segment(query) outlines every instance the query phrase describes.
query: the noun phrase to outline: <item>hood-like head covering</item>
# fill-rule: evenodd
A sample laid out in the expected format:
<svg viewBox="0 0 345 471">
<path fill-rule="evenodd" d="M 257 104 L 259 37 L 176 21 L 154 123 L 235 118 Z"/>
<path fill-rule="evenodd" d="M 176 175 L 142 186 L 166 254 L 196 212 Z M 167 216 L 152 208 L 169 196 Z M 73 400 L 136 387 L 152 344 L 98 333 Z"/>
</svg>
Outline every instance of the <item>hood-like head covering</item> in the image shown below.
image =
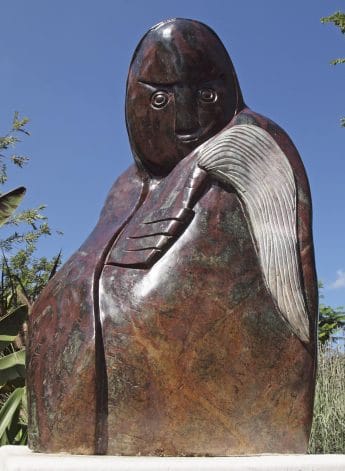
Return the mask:
<svg viewBox="0 0 345 471">
<path fill-rule="evenodd" d="M 217 35 L 207 26 L 197 21 L 185 19 L 173 19 L 158 24 L 149 30 L 142 39 L 136 49 L 130 67 L 127 83 L 126 106 L 126 122 L 133 153 L 137 163 L 152 175 L 159 176 L 167 175 L 175 166 L 182 159 L 198 146 L 221 130 L 244 106 L 242 95 L 230 57 Z"/>
</svg>

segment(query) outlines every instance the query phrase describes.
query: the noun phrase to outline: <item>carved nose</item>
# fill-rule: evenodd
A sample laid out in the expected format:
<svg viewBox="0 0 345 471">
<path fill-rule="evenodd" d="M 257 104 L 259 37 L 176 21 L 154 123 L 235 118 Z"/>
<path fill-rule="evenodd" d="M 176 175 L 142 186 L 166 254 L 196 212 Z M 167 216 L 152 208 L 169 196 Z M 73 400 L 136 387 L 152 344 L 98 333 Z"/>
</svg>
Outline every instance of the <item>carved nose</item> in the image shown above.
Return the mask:
<svg viewBox="0 0 345 471">
<path fill-rule="evenodd" d="M 176 90 L 175 97 L 175 111 L 176 115 L 175 120 L 175 133 L 181 135 L 186 135 L 195 133 L 199 129 L 199 125 L 196 98 L 192 90 L 186 89 Z"/>
</svg>

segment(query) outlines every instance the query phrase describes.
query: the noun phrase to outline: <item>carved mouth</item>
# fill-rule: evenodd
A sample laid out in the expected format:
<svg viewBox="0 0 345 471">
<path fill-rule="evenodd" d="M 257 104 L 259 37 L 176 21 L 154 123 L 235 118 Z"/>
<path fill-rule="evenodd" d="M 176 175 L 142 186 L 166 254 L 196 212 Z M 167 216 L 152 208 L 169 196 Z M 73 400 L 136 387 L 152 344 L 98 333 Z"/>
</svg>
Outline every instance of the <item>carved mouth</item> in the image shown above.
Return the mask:
<svg viewBox="0 0 345 471">
<path fill-rule="evenodd" d="M 214 125 L 214 121 L 213 121 L 204 129 L 200 129 L 196 131 L 193 133 L 188 133 L 184 134 L 180 133 L 176 133 L 176 136 L 178 140 L 184 143 L 192 143 L 197 141 L 205 137 L 213 127 Z"/>
</svg>

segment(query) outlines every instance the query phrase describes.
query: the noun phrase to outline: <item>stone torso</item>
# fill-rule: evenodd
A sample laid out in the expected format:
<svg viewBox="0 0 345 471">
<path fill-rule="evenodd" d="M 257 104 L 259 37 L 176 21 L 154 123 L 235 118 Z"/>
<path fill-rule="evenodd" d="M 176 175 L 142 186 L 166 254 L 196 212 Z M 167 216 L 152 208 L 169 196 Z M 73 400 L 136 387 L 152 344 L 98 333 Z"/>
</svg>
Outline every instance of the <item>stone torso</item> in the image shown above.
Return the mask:
<svg viewBox="0 0 345 471">
<path fill-rule="evenodd" d="M 100 313 L 108 382 L 108 420 L 106 424 L 109 454 L 190 455 L 215 455 L 288 451 L 295 452 L 304 451 L 308 439 L 313 371 L 312 356 L 283 319 L 266 287 L 244 209 L 236 194 L 209 179 L 203 183 L 203 192 L 193 207 L 194 216 L 170 247 L 163 248 L 158 260 L 136 269 L 135 260 L 140 260 L 144 245 L 134 248 L 133 267 L 127 266 L 116 250 L 121 245 L 126 252 L 128 236 L 136 231 L 139 223 L 158 200 L 167 208 L 184 187 L 185 178 L 190 172 L 192 160 L 188 158 L 157 186 L 149 192 L 144 203 L 114 243 L 100 277 L 99 288 Z"/>
</svg>

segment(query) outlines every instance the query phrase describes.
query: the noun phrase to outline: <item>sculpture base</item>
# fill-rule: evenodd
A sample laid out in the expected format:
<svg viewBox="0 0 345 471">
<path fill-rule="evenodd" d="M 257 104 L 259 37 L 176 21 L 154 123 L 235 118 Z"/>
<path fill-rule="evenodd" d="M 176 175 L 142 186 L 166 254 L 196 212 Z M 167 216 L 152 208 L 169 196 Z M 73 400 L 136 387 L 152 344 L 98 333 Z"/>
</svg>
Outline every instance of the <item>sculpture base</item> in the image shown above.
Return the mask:
<svg viewBox="0 0 345 471">
<path fill-rule="evenodd" d="M 140 471 L 252 471 L 343 471 L 345 467 L 345 455 L 271 455 L 231 457 L 203 458 L 166 458 L 152 457 L 86 456 L 62 454 L 41 454 L 35 453 L 23 446 L 5 446 L 0 448 L 0 471 L 95 471 Z"/>
</svg>

